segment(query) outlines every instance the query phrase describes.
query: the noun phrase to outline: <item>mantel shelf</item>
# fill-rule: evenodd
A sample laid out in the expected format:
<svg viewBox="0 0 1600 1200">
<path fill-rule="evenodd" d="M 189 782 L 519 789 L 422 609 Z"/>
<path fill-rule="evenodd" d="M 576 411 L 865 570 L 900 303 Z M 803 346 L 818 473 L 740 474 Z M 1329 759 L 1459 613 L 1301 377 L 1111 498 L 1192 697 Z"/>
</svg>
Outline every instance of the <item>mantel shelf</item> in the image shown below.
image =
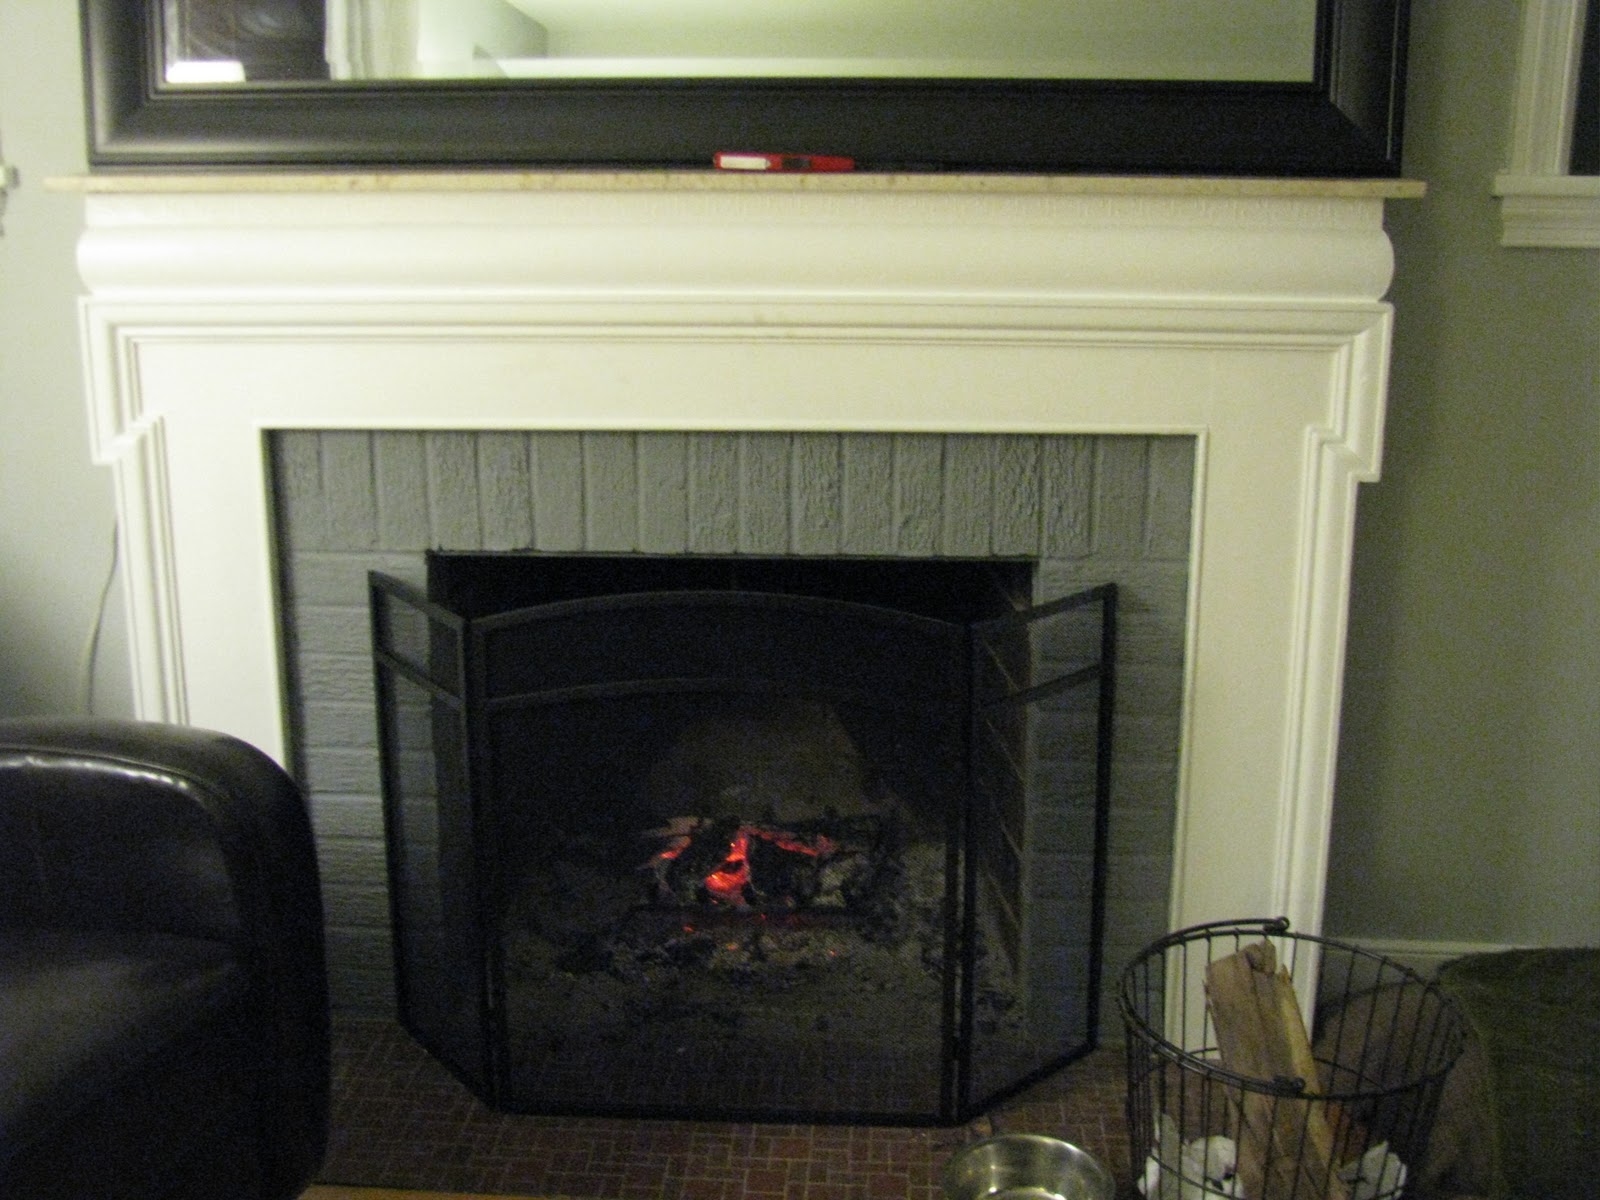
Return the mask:
<svg viewBox="0 0 1600 1200">
<path fill-rule="evenodd" d="M 431 171 L 395 170 L 356 172 L 204 172 L 144 174 L 98 174 L 50 179 L 51 189 L 93 195 L 243 193 L 476 192 L 606 191 L 611 192 L 783 192 L 1008 195 L 1137 195 L 1173 197 L 1326 198 L 1366 200 L 1417 199 L 1426 194 L 1423 182 L 1403 179 L 1290 179 L 1172 176 L 1115 176 L 933 173 L 743 173 L 708 170 L 655 171 L 551 170 Z"/>
</svg>

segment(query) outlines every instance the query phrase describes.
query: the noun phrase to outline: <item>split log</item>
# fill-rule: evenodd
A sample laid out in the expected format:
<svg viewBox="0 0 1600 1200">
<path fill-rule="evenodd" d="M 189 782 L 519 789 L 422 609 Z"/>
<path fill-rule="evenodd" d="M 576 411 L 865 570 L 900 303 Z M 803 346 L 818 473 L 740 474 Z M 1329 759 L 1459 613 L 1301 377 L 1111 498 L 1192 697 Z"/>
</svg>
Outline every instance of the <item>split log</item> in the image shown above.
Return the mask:
<svg viewBox="0 0 1600 1200">
<path fill-rule="evenodd" d="M 1209 964 L 1206 971 L 1206 992 L 1223 1068 L 1251 1080 L 1276 1081 L 1299 1080 L 1306 1091 L 1315 1094 L 1319 1077 L 1303 1017 L 1287 970 L 1278 966 L 1272 944 L 1262 941 Z M 1334 1155 L 1335 1138 L 1326 1103 L 1297 1096 L 1238 1089 L 1238 1178 L 1249 1200 L 1349 1200 L 1349 1188 L 1339 1177 Z"/>
</svg>

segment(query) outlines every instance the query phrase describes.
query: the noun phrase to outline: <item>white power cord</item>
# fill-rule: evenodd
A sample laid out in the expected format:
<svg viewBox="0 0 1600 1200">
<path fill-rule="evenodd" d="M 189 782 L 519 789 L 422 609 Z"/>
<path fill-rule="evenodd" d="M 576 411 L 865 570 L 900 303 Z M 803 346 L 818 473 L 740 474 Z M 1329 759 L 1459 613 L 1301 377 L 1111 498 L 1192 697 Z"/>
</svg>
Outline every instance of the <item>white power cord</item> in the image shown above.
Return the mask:
<svg viewBox="0 0 1600 1200">
<path fill-rule="evenodd" d="M 20 178 L 17 168 L 13 165 L 0 161 L 0 218 L 3 218 L 8 192 L 16 189 L 19 185 Z M 0 221 L 0 236 L 4 233 L 3 221 Z"/>
<path fill-rule="evenodd" d="M 94 617 L 80 653 L 79 664 L 79 707 L 84 715 L 94 715 L 94 677 L 99 644 L 105 621 L 109 598 L 118 570 L 120 554 L 120 533 L 118 525 L 114 522 L 112 528 L 110 564 L 99 595 Z"/>
</svg>

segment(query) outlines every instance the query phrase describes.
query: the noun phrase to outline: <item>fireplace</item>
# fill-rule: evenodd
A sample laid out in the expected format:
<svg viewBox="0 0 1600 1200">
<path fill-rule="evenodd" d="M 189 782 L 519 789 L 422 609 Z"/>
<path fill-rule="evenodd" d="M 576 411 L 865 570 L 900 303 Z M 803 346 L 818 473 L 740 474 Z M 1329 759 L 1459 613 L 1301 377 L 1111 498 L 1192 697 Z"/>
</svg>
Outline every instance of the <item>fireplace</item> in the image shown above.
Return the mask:
<svg viewBox="0 0 1600 1200">
<path fill-rule="evenodd" d="M 1112 580 L 1120 584 L 1119 746 L 1111 800 L 1104 960 L 1121 961 L 1164 929 L 1179 764 L 1180 720 L 1196 444 L 1191 437 L 835 433 L 415 431 L 275 431 L 267 440 L 294 766 L 325 818 L 325 875 L 338 951 L 331 963 L 339 1005 L 388 1012 L 393 1006 L 389 913 L 382 897 L 383 866 L 365 580 L 375 570 L 424 591 L 436 590 L 442 562 L 472 562 L 482 581 L 450 584 L 451 604 L 474 616 L 549 601 L 724 582 L 728 571 L 761 589 L 859 600 L 952 622 L 997 615 L 996 594 L 1011 608 L 1040 605 Z M 1084 891 L 1093 860 L 1082 837 L 1031 862 L 1026 881 L 1045 895 Z M 524 558 L 540 565 L 538 587 L 527 581 Z"/>
<path fill-rule="evenodd" d="M 1035 604 L 1035 566 L 1022 561 L 432 554 L 426 593 L 378 572 L 370 583 L 399 1006 L 405 1026 L 487 1101 L 510 1110 L 906 1123 L 965 1119 L 1093 1048 L 1096 1036 L 1107 802 L 1110 795 L 1116 588 L 1109 584 Z M 1039 889 L 1034 877 L 1065 853 L 1090 864 L 1072 886 Z"/>
<path fill-rule="evenodd" d="M 1113 801 L 1107 892 L 1109 962 L 1137 950 L 1110 931 L 1208 920 L 1284 912 L 1302 932 L 1320 927 L 1356 485 L 1377 475 L 1387 363 L 1391 251 L 1382 224 L 1384 198 L 1420 194 L 1406 182 L 878 176 L 746 180 L 700 172 L 106 176 L 83 180 L 87 222 L 79 252 L 93 455 L 114 467 L 138 714 L 225 729 L 295 766 L 311 791 L 328 892 L 330 957 L 341 1007 L 388 1004 L 387 912 L 364 624 L 366 570 L 387 569 L 419 585 L 421 549 L 666 553 L 673 518 L 711 476 L 764 483 L 741 524 L 711 519 L 685 552 L 854 556 L 860 531 L 836 498 L 889 477 L 882 454 L 913 459 L 956 446 L 954 475 L 893 500 L 887 525 L 918 556 L 953 554 L 984 526 L 921 496 L 968 496 L 1036 439 L 1084 440 L 1087 463 L 1130 446 L 1185 446 L 1163 489 L 1181 485 L 1184 526 L 1157 558 L 1097 573 L 1125 584 L 1119 731 L 1159 741 L 1172 762 L 1143 780 L 1163 803 Z M 301 471 L 273 450 L 282 438 L 309 439 L 321 461 L 311 508 L 338 512 L 308 544 L 275 506 L 275 471 Z M 530 525 L 497 499 L 570 491 L 571 463 L 594 468 L 571 510 Z M 1153 684 L 1138 663 L 1148 597 L 1163 597 L 1157 639 L 1176 666 Z M 648 437 L 693 465 L 670 485 L 636 447 Z M 796 492 L 799 463 L 841 461 L 815 492 Z M 778 498 L 790 504 L 783 549 L 763 549 Z M 356 486 L 348 460 L 372 463 L 376 487 Z M 295 699 L 307 679 L 326 687 L 313 705 Z M 351 508 L 324 503 L 360 489 Z"/>
</svg>

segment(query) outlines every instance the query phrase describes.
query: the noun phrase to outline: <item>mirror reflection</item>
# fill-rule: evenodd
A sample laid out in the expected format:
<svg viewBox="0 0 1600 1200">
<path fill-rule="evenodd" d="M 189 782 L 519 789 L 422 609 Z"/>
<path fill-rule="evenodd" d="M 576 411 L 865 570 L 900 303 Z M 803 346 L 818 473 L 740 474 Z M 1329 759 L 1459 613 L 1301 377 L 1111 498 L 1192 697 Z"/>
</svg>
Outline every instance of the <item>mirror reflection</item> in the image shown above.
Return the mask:
<svg viewBox="0 0 1600 1200">
<path fill-rule="evenodd" d="M 822 78 L 1075 79 L 1302 82 L 1313 79 L 1317 0 L 760 0 L 438 0 L 160 0 L 166 83 L 182 87 L 326 81 L 492 79 L 574 80 L 595 79 Z"/>
</svg>

